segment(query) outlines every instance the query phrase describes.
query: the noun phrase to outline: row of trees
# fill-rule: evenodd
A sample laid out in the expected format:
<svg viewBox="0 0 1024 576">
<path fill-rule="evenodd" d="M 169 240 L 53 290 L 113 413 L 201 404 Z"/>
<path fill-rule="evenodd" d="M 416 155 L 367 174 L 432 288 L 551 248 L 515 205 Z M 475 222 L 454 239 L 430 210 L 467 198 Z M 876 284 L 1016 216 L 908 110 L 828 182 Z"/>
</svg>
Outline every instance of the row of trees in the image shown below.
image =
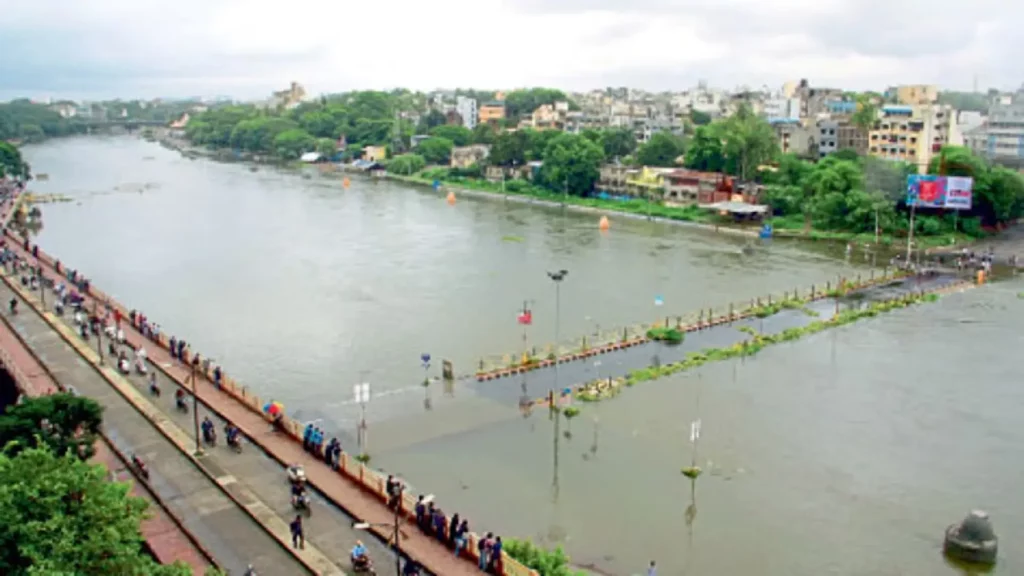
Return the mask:
<svg viewBox="0 0 1024 576">
<path fill-rule="evenodd" d="M 27 180 L 30 176 L 30 167 L 23 159 L 20 150 L 15 146 L 6 142 L 0 141 L 0 178 L 8 177 L 19 180 Z"/>
<path fill-rule="evenodd" d="M 0 104 L 0 140 L 20 140 L 28 142 L 40 141 L 46 138 L 80 134 L 86 132 L 86 127 L 83 123 L 63 118 L 58 112 L 54 111 L 43 105 L 33 103 L 28 100 L 22 99 Z"/>
<path fill-rule="evenodd" d="M 0 417 L 0 540 L 0 574 L 19 576 L 43 574 L 106 574 L 120 576 L 190 576 L 192 571 L 182 563 L 163 567 L 144 552 L 140 524 L 147 514 L 147 501 L 130 495 L 128 484 L 108 481 L 106 468 L 86 462 L 92 456 L 102 417 L 102 408 L 92 400 L 68 394 L 57 394 L 26 400 L 21 404 L 10 406 Z"/>
</svg>

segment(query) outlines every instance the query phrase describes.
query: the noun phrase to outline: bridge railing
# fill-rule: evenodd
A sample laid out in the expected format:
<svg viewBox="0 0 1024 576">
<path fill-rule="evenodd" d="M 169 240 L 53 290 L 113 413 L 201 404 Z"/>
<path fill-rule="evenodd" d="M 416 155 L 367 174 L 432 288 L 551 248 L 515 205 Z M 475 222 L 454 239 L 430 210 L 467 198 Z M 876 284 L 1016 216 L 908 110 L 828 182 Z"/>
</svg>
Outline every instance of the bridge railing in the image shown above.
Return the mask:
<svg viewBox="0 0 1024 576">
<path fill-rule="evenodd" d="M 588 354 L 596 351 L 613 349 L 618 346 L 645 340 L 648 330 L 658 327 L 674 327 L 686 331 L 745 318 L 766 306 L 794 300 L 808 301 L 827 297 L 840 287 L 847 290 L 893 279 L 896 271 L 885 269 L 881 271 L 871 270 L 804 287 L 794 286 L 793 290 L 784 290 L 741 301 L 735 301 L 681 314 L 673 314 L 669 312 L 646 323 L 640 323 L 613 329 L 596 330 L 589 334 L 560 342 L 529 346 L 529 350 L 520 350 L 503 354 L 494 354 L 482 357 L 474 368 L 477 374 L 499 372 L 518 369 L 533 363 L 543 365 L 545 361 Z"/>
</svg>

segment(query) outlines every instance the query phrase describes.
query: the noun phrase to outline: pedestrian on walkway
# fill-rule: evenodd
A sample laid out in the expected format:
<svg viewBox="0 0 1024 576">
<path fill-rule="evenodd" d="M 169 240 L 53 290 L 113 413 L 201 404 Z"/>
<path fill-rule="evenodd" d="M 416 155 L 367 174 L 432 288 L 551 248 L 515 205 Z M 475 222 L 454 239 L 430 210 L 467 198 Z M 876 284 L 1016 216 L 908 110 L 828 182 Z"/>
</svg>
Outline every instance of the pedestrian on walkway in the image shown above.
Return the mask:
<svg viewBox="0 0 1024 576">
<path fill-rule="evenodd" d="M 502 553 L 503 544 L 500 535 L 492 541 L 491 549 L 489 555 L 489 571 L 494 574 L 503 574 L 503 569 L 502 562 L 503 558 Z"/>
<path fill-rule="evenodd" d="M 649 566 L 647 573 L 647 576 L 656 576 L 656 562 L 653 560 L 651 560 Z"/>
<path fill-rule="evenodd" d="M 311 451 L 313 432 L 313 426 L 311 423 L 306 425 L 303 434 L 303 446 L 306 451 Z"/>
<path fill-rule="evenodd" d="M 451 518 L 449 523 L 448 532 L 448 546 L 454 549 L 456 545 L 455 542 L 458 528 L 460 524 L 460 515 L 456 512 Z"/>
<path fill-rule="evenodd" d="M 462 550 L 466 547 L 469 530 L 468 520 L 463 519 L 456 530 L 455 541 L 455 556 L 460 558 Z"/>
<path fill-rule="evenodd" d="M 290 527 L 292 538 L 294 548 L 304 549 L 304 535 L 301 515 L 296 515 L 295 519 L 290 523 Z"/>
<path fill-rule="evenodd" d="M 418 497 L 415 507 L 416 524 L 421 530 L 425 532 L 427 531 L 426 522 L 427 509 L 424 503 L 424 497 L 421 493 Z"/>
<path fill-rule="evenodd" d="M 481 571 L 485 571 L 489 563 L 489 558 L 491 546 L 491 540 L 494 533 L 488 532 L 485 537 L 479 540 L 478 543 L 479 567 Z"/>
</svg>

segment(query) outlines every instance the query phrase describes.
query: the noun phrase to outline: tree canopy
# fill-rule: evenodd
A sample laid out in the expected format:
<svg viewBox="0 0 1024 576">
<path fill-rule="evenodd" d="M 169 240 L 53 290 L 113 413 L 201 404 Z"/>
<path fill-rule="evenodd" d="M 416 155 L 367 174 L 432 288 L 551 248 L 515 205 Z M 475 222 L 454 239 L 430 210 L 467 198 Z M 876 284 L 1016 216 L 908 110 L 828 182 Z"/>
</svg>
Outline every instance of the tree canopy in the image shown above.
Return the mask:
<svg viewBox="0 0 1024 576">
<path fill-rule="evenodd" d="M 452 141 L 446 138 L 436 137 L 431 137 L 420 142 L 416 147 L 415 151 L 420 156 L 429 164 L 434 164 L 445 165 L 449 163 L 454 145 Z"/>
<path fill-rule="evenodd" d="M 515 90 L 508 93 L 505 98 L 506 116 L 513 121 L 517 121 L 522 117 L 531 113 L 542 105 L 563 101 L 572 103 L 566 94 L 559 89 L 539 88 L 534 88 Z"/>
<path fill-rule="evenodd" d="M 102 407 L 93 400 L 67 393 L 60 393 L 51 395 L 25 399 L 22 403 L 10 406 L 4 414 L 0 415 L 0 443 L 9 453 L 16 454 L 25 449 L 35 447 L 41 442 L 60 455 L 71 453 L 83 459 L 91 457 L 102 419 Z"/>
<path fill-rule="evenodd" d="M 52 574 L 100 574 L 116 576 L 186 576 L 192 572 L 185 565 L 161 566 L 143 552 L 140 526 L 147 509 L 146 501 L 129 495 L 128 484 L 108 481 L 104 467 L 86 463 L 69 453 L 58 457 L 49 448 L 27 448 L 13 456 L 8 449 L 0 454 L 0 573 L 13 576 Z"/>
<path fill-rule="evenodd" d="M 679 137 L 667 132 L 657 132 L 652 135 L 648 142 L 639 147 L 636 156 L 637 163 L 644 166 L 665 167 L 672 167 L 677 166 L 677 161 L 685 152 L 685 142 Z"/>
<path fill-rule="evenodd" d="M 600 167 L 604 160 L 604 152 L 600 146 L 583 136 L 558 132 L 548 143 L 544 151 L 541 178 L 553 190 L 565 190 L 574 195 L 585 195 L 591 192 L 599 177 Z"/>
<path fill-rule="evenodd" d="M 0 141 L 0 178 L 7 177 L 20 180 L 26 180 L 31 177 L 30 168 L 27 162 L 23 160 L 20 150 L 12 144 L 6 142 Z"/>
</svg>

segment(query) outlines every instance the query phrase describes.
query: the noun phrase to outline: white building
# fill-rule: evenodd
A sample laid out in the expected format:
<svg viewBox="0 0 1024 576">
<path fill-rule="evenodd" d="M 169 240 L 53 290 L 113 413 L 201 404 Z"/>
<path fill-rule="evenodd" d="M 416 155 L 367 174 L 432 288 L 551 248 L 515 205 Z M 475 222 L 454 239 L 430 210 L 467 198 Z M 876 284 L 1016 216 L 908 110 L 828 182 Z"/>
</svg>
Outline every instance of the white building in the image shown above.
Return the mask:
<svg viewBox="0 0 1024 576">
<path fill-rule="evenodd" d="M 801 115 L 801 98 L 788 98 L 780 96 L 776 96 L 766 100 L 763 105 L 763 115 L 768 121 L 777 120 L 782 120 L 799 119 Z"/>
<path fill-rule="evenodd" d="M 456 104 L 455 109 L 461 117 L 463 121 L 463 125 L 470 130 L 474 129 L 477 124 L 478 117 L 477 100 L 461 96 L 456 97 Z"/>
</svg>

